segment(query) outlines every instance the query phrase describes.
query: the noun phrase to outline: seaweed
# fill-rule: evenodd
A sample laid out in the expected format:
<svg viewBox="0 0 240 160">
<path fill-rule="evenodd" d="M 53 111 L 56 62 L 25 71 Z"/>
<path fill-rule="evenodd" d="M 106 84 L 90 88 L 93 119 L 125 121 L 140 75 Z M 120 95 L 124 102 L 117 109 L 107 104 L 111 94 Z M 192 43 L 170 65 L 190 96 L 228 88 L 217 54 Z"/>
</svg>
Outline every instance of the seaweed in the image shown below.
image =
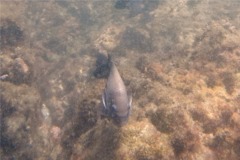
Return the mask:
<svg viewBox="0 0 240 160">
<path fill-rule="evenodd" d="M 173 139 L 171 141 L 171 146 L 173 147 L 173 151 L 174 151 L 176 157 L 182 157 L 184 159 L 188 159 L 187 157 L 191 155 L 191 154 L 188 153 L 195 153 L 199 151 L 200 147 L 200 138 L 197 131 L 195 130 L 190 130 L 192 129 L 184 131 L 182 132 L 184 133 L 180 133 L 183 131 L 181 131 L 173 136 Z"/>
<path fill-rule="evenodd" d="M 216 131 L 220 124 L 218 120 L 212 119 L 207 116 L 207 112 L 201 109 L 193 109 L 195 110 L 191 110 L 190 113 L 193 120 L 199 122 L 202 128 L 204 133 L 212 133 L 216 132 Z"/>
<path fill-rule="evenodd" d="M 177 156 L 184 152 L 186 149 L 186 145 L 184 141 L 184 139 L 180 138 L 176 138 L 172 140 L 171 144 L 174 149 L 175 156 L 176 154 Z"/>
<path fill-rule="evenodd" d="M 3 19 L 2 21 L 1 19 L 0 34 L 0 47 L 3 48 L 7 47 L 7 46 L 11 47 L 16 45 L 20 42 L 24 40 L 23 32 L 21 28 L 13 21 L 9 19 Z"/>
<path fill-rule="evenodd" d="M 120 44 L 122 46 L 125 48 L 126 47 L 128 49 L 138 51 L 140 53 L 149 52 L 153 52 L 155 48 L 153 45 L 151 38 L 147 37 L 139 31 L 131 27 L 127 27 L 123 33 L 122 36 Z"/>
<path fill-rule="evenodd" d="M 96 66 L 94 71 L 93 74 L 96 78 L 107 78 L 109 75 L 110 71 L 110 67 L 109 63 L 110 59 L 106 55 L 102 53 L 98 53 L 97 55 L 96 62 Z"/>
<path fill-rule="evenodd" d="M 240 156 L 240 137 L 239 137 L 234 141 L 233 148 L 234 152 L 239 156 Z"/>
<path fill-rule="evenodd" d="M 44 43 L 44 47 L 45 47 L 53 52 L 57 54 L 66 54 L 67 48 L 67 46 L 58 38 L 51 38 L 51 39 Z"/>
<path fill-rule="evenodd" d="M 220 74 L 220 76 L 222 79 L 222 81 L 225 87 L 227 93 L 231 95 L 234 91 L 235 89 L 236 83 L 235 78 L 233 74 L 234 73 L 228 72 L 224 72 Z"/>
<path fill-rule="evenodd" d="M 216 76 L 215 76 L 212 74 L 211 74 L 207 77 L 206 81 L 207 87 L 212 88 L 213 88 L 217 85 L 217 81 Z"/>
<path fill-rule="evenodd" d="M 165 108 L 159 108 L 161 109 L 157 109 L 156 111 L 149 114 L 148 114 L 153 125 L 160 131 L 167 134 L 172 133 L 178 128 L 185 126 L 186 121 L 185 120 L 184 114 L 177 111 L 170 111 Z"/>
<path fill-rule="evenodd" d="M 114 7 L 117 9 L 125 9 L 127 6 L 127 4 L 129 0 L 117 0 Z"/>
</svg>

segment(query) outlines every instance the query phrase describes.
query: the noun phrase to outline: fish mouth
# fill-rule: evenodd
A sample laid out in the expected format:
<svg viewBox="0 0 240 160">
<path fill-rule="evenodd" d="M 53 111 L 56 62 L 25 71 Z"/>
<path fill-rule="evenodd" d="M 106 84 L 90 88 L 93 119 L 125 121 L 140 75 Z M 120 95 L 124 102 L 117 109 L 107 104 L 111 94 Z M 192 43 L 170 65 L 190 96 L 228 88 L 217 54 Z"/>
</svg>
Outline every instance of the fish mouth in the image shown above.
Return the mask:
<svg viewBox="0 0 240 160">
<path fill-rule="evenodd" d="M 124 117 L 125 118 L 121 117 L 116 117 L 113 121 L 115 124 L 119 126 L 123 126 L 127 124 L 128 120 L 128 116 Z"/>
</svg>

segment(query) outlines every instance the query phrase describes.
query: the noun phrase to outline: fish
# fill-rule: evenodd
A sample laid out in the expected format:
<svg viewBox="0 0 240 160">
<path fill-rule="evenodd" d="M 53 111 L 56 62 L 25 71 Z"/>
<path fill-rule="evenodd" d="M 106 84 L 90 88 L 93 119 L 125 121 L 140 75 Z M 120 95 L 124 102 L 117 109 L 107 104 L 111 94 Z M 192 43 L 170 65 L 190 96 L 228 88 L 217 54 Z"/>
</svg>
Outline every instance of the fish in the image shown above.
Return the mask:
<svg viewBox="0 0 240 160">
<path fill-rule="evenodd" d="M 103 115 L 105 115 L 112 118 L 115 122 L 121 126 L 127 123 L 131 111 L 132 105 L 132 96 L 128 94 L 126 87 L 115 64 L 110 59 L 110 71 L 105 88 L 102 95 L 102 106 L 103 104 L 102 111 Z"/>
</svg>

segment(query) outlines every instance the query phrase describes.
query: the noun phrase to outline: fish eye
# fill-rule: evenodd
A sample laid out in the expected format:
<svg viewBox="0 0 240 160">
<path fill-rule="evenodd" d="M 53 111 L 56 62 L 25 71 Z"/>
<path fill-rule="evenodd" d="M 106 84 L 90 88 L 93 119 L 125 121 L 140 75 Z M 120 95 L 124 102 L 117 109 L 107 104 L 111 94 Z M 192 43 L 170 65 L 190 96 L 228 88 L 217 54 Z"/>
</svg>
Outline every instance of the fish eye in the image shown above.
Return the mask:
<svg viewBox="0 0 240 160">
<path fill-rule="evenodd" d="M 114 103 L 112 106 L 114 110 L 115 112 L 117 108 L 117 107 Z"/>
</svg>

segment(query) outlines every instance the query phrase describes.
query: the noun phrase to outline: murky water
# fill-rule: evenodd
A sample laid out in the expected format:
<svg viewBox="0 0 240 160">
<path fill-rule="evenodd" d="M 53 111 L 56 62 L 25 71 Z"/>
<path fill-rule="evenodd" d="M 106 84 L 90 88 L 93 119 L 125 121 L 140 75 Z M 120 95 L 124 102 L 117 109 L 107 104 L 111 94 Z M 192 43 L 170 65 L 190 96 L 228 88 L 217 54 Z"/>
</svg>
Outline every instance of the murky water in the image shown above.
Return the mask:
<svg viewBox="0 0 240 160">
<path fill-rule="evenodd" d="M 1 105 L 0 112 L 0 157 L 4 160 L 67 160 L 114 160 L 172 160 L 176 159 L 197 160 L 237 160 L 240 156 L 240 19 L 240 1 L 236 0 L 220 1 L 208 0 L 92 0 L 54 1 L 0 1 L 0 23 L 1 27 L 0 60 L 1 65 L 0 74 Z M 102 96 L 109 72 L 107 62 L 103 55 L 108 55 L 112 58 L 127 88 L 133 99 L 131 113 L 127 124 L 120 127 L 114 123 L 114 118 L 99 115 L 102 103 Z"/>
</svg>

